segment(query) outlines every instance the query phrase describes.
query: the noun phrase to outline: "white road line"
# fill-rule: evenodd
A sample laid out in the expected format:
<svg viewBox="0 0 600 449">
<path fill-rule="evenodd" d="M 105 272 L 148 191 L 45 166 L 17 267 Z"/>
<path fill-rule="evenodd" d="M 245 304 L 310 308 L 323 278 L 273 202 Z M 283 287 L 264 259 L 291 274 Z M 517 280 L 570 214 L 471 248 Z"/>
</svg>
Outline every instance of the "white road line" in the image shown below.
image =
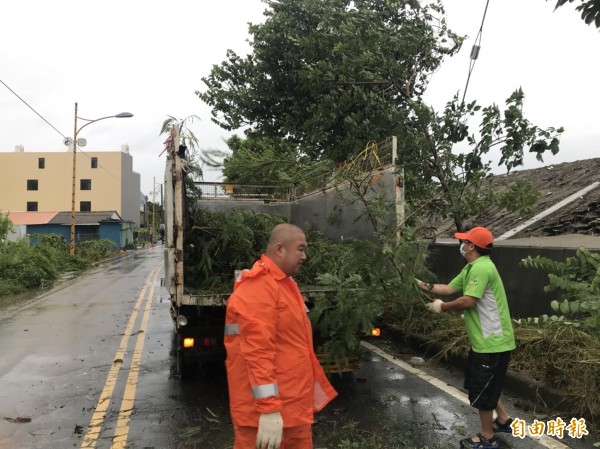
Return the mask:
<svg viewBox="0 0 600 449">
<path fill-rule="evenodd" d="M 361 341 L 361 345 L 388 361 L 394 364 L 404 370 L 413 374 L 453 397 L 468 405 L 469 405 L 468 397 L 465 393 L 450 385 L 399 359 L 392 355 L 387 353 L 379 348 L 365 341 Z M 528 437 L 536 441 L 549 449 L 570 449 L 568 446 L 546 435 L 540 436 L 534 436 L 528 435 Z"/>
</svg>

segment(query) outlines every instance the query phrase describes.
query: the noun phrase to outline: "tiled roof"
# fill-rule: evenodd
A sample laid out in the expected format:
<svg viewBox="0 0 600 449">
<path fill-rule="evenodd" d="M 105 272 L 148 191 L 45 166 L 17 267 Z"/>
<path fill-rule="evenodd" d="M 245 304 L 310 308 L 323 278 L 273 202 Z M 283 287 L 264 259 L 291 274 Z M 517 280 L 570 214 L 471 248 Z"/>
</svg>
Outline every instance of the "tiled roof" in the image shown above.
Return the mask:
<svg viewBox="0 0 600 449">
<path fill-rule="evenodd" d="M 8 213 L 8 217 L 13 225 L 31 225 L 46 224 L 50 222 L 59 212 L 40 212 L 34 211 L 30 212 L 22 211 L 14 212 L 16 211 L 12 211 Z"/>
<path fill-rule="evenodd" d="M 573 234 L 596 236 L 600 235 L 600 158 L 596 158 L 566 163 L 549 165 L 541 168 L 511 172 L 510 175 L 498 175 L 491 177 L 489 181 L 496 192 L 500 192 L 515 181 L 519 180 L 527 182 L 540 193 L 533 212 L 523 215 L 493 207 L 464 223 L 466 229 L 479 225 L 484 226 L 491 230 L 495 236 L 500 236 L 513 230 L 519 230 L 509 237 L 511 240 L 515 238 L 553 236 Z M 452 222 L 448 220 L 437 224 L 436 236 L 443 238 L 452 236 L 456 230 Z M 527 227 L 519 228 L 519 225 L 529 223 Z M 553 206 L 562 205 L 552 210 Z"/>
<path fill-rule="evenodd" d="M 122 219 L 116 211 L 100 211 L 96 212 L 76 212 L 75 217 L 75 225 L 94 225 L 100 222 L 111 221 L 122 221 Z M 60 212 L 49 222 L 53 224 L 61 224 L 70 225 L 71 221 L 71 212 Z"/>
</svg>

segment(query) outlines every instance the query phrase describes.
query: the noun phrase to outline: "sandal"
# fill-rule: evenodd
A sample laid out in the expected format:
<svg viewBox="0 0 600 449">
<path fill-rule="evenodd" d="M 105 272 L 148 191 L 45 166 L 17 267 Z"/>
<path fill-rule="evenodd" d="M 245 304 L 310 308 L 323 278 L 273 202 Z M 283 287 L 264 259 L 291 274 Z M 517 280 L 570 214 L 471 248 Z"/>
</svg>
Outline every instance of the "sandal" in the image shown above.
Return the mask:
<svg viewBox="0 0 600 449">
<path fill-rule="evenodd" d="M 493 421 L 493 429 L 494 433 L 512 433 L 513 431 L 512 427 L 511 426 L 514 420 L 513 418 L 508 418 L 505 423 L 500 423 L 500 422 L 497 417 Z"/>
<path fill-rule="evenodd" d="M 483 437 L 481 433 L 479 433 L 476 435 L 479 439 L 479 441 L 475 441 L 471 438 L 464 439 L 460 441 L 461 447 L 467 449 L 499 449 L 499 440 L 495 437 L 487 438 Z"/>
</svg>

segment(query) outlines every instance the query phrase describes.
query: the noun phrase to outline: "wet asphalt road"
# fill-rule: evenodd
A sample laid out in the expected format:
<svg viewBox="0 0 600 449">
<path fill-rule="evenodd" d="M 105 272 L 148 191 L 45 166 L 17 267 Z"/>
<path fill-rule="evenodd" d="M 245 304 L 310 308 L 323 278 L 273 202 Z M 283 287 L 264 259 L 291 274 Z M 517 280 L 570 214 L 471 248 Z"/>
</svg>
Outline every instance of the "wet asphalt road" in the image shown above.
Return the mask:
<svg viewBox="0 0 600 449">
<path fill-rule="evenodd" d="M 166 293 L 160 285 L 162 257 L 162 246 L 136 252 L 61 286 L 20 308 L 0 311 L 0 419 L 0 445 L 0 449 L 126 448 L 131 449 L 226 449 L 232 447 L 232 431 L 228 413 L 226 384 L 222 368 L 200 373 L 197 379 L 184 382 L 176 376 L 174 336 Z M 362 448 L 359 436 L 380 435 L 390 440 L 381 447 L 434 448 L 459 448 L 458 441 L 479 428 L 477 414 L 452 387 L 460 388 L 463 375 L 427 363 L 413 367 L 404 363 L 411 354 L 396 359 L 376 349 L 364 351 L 360 370 L 351 375 L 333 376 L 333 382 L 340 395 L 315 419 L 315 448 Z M 502 437 L 502 447 L 529 448 L 556 447 L 591 448 L 591 442 L 572 439 L 546 442 L 515 438 L 508 435 Z M 507 404 L 513 415 L 530 423 L 534 419 L 513 405 L 518 398 L 507 398 Z M 345 435 L 350 439 L 345 446 L 331 443 L 331 434 Z"/>
</svg>

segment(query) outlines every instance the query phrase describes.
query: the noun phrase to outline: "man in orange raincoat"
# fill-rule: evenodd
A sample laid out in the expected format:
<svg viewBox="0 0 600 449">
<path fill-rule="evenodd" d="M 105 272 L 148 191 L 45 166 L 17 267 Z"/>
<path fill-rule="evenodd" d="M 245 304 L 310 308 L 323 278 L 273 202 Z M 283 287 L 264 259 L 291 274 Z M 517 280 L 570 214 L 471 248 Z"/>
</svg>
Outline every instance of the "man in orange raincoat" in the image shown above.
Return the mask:
<svg viewBox="0 0 600 449">
<path fill-rule="evenodd" d="M 313 448 L 311 425 L 314 421 L 314 412 L 318 412 L 337 395 L 327 378 L 314 353 L 311 326 L 304 301 L 296 283 L 291 276 L 298 272 L 306 258 L 307 241 L 304 232 L 295 225 L 279 224 L 271 231 L 266 251 L 250 270 L 244 270 L 234 286 L 234 291 L 227 302 L 225 333 L 226 361 L 231 413 L 235 436 L 234 449 L 309 449 Z"/>
</svg>

